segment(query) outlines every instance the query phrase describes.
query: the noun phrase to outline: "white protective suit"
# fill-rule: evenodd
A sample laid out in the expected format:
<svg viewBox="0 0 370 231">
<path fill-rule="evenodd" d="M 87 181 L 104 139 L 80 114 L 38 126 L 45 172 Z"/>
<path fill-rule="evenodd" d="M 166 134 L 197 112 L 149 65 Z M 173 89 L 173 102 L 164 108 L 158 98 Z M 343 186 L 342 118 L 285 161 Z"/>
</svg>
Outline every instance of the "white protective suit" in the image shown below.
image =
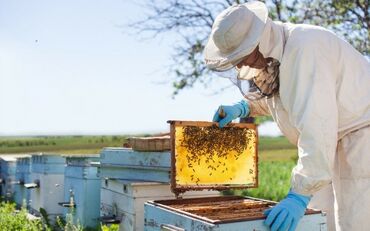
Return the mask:
<svg viewBox="0 0 370 231">
<path fill-rule="evenodd" d="M 329 31 L 317 26 L 285 24 L 268 20 L 259 47 L 264 57 L 272 57 L 280 61 L 280 83 L 279 94 L 269 99 L 263 99 L 256 101 L 249 101 L 251 116 L 271 114 L 284 134 L 293 144 L 297 145 L 299 158 L 297 164 L 292 172 L 291 181 L 291 188 L 300 194 L 313 195 L 309 207 L 321 209 L 327 212 L 329 230 L 369 230 L 370 226 L 370 63 L 350 45 Z"/>
</svg>

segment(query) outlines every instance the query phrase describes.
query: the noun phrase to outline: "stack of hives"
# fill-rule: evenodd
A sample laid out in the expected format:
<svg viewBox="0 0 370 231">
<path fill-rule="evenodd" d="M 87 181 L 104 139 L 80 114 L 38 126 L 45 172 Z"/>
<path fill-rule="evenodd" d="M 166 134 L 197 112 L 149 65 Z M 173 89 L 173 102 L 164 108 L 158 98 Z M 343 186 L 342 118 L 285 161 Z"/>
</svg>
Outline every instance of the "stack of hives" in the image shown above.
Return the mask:
<svg viewBox="0 0 370 231">
<path fill-rule="evenodd" d="M 45 210 L 52 221 L 54 221 L 57 216 L 63 216 L 63 208 L 58 205 L 57 202 L 62 201 L 64 197 L 64 174 L 66 161 L 64 157 L 63 157 L 58 154 L 51 154 L 41 153 L 32 155 L 31 162 L 31 170 L 30 181 L 25 183 L 24 185 L 27 189 L 31 190 L 30 197 L 29 211 L 33 214 L 40 216 L 40 208 Z"/>
<path fill-rule="evenodd" d="M 13 199 L 12 196 L 14 195 L 15 183 L 14 185 L 15 180 L 16 164 L 17 157 L 19 157 L 19 155 L 3 155 L 1 156 L 0 157 L 0 196 L 3 198 L 7 200 Z"/>
<path fill-rule="evenodd" d="M 17 158 L 16 165 L 15 181 L 14 190 L 14 194 L 13 198 L 15 202 L 18 206 L 24 206 L 29 207 L 30 199 L 30 190 L 27 189 L 24 185 L 29 182 L 30 182 L 31 166 L 31 155 L 25 155 Z"/>
<path fill-rule="evenodd" d="M 99 220 L 100 214 L 100 178 L 98 175 L 98 168 L 93 164 L 99 160 L 99 155 L 95 154 L 89 154 L 79 155 L 73 154 L 75 155 L 65 155 L 66 161 L 66 166 L 64 176 L 64 200 L 57 203 L 64 208 L 63 213 L 65 217 L 68 213 L 73 214 L 74 222 L 84 227 L 95 228 L 100 224 Z"/>
<path fill-rule="evenodd" d="M 18 207 L 25 205 L 32 215 L 40 216 L 40 208 L 44 209 L 51 222 L 55 221 L 56 216 L 65 217 L 67 213 L 73 212 L 75 223 L 87 227 L 95 228 L 99 225 L 100 209 L 100 179 L 97 173 L 97 167 L 90 164 L 99 160 L 99 155 L 67 155 L 38 153 L 31 155 L 6 155 L 0 156 L 0 167 L 1 165 L 0 177 L 4 179 L 0 185 L 3 198 L 14 200 Z"/>
<path fill-rule="evenodd" d="M 172 199 L 176 197 L 170 190 L 171 158 L 169 148 L 169 137 L 155 138 L 143 138 L 141 141 L 140 138 L 131 139 L 131 144 L 132 148 L 106 148 L 102 150 L 100 162 L 101 190 L 101 219 L 107 223 L 120 223 L 120 230 L 144 230 L 144 203 L 149 200 L 158 199 Z M 185 194 L 184 197 L 205 196 L 217 195 L 219 192 L 210 192 L 193 192 Z"/>
</svg>

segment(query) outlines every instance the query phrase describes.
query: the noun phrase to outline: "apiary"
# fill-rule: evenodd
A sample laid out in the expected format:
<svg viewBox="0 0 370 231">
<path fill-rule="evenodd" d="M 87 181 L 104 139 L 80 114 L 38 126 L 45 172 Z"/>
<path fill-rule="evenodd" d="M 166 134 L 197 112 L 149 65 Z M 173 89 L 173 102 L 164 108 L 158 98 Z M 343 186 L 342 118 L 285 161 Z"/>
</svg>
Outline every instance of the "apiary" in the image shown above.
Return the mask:
<svg viewBox="0 0 370 231">
<path fill-rule="evenodd" d="M 170 200 L 153 200 L 145 203 L 145 211 L 144 230 L 148 231 L 161 230 L 174 230 L 241 231 L 247 230 L 264 231 L 271 230 L 263 224 L 265 217 L 262 212 L 276 204 L 275 202 L 254 198 L 235 196 L 226 196 L 187 198 L 179 198 L 178 196 L 185 192 L 195 190 L 216 190 L 253 188 L 258 186 L 258 162 L 257 147 L 258 137 L 255 125 L 251 124 L 230 124 L 221 130 L 216 123 L 188 121 L 169 121 L 171 128 L 171 189 L 178 198 Z M 326 215 L 318 211 L 308 209 L 298 225 L 297 230 L 326 230 Z"/>
<path fill-rule="evenodd" d="M 57 202 L 64 201 L 64 174 L 66 162 L 65 157 L 63 157 L 58 154 L 42 154 L 38 154 L 32 155 L 31 162 L 31 174 L 30 181 L 23 185 L 29 190 L 31 190 L 30 195 L 30 206 L 29 210 L 32 214 L 36 215 L 40 215 L 40 208 L 45 209 L 50 219 L 54 220 L 56 216 L 61 216 L 63 213 L 63 207 L 59 206 Z"/>
<path fill-rule="evenodd" d="M 105 148 L 101 151 L 100 162 L 100 173 L 101 178 L 142 181 L 164 182 L 167 183 L 170 181 L 170 151 L 137 151 L 131 148 Z"/>
<path fill-rule="evenodd" d="M 67 164 L 65 168 L 64 189 L 64 200 L 57 203 L 64 208 L 63 215 L 72 214 L 75 222 L 86 228 L 86 227 L 95 228 L 99 225 L 100 209 L 100 178 L 98 175 L 97 167 L 91 164 L 99 160 L 99 155 L 72 155 L 68 156 L 64 156 Z"/>
<path fill-rule="evenodd" d="M 30 182 L 31 164 L 31 155 L 23 155 L 25 156 L 18 157 L 16 163 L 16 169 L 14 187 L 14 200 L 17 205 L 20 206 L 25 205 L 27 208 L 30 202 L 30 191 L 23 185 L 27 182 Z"/>
</svg>

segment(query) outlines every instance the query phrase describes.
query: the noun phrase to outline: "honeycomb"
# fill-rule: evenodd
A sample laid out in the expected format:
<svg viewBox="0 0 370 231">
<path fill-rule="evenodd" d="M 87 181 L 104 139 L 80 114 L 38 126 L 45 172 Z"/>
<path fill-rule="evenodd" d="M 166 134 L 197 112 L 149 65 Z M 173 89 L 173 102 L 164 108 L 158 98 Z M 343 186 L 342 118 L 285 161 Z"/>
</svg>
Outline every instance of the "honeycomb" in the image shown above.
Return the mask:
<svg viewBox="0 0 370 231">
<path fill-rule="evenodd" d="M 175 178 L 176 184 L 189 187 L 195 187 L 201 185 L 255 185 L 257 180 L 257 152 L 256 148 L 257 136 L 255 129 L 244 127 L 231 126 L 220 129 L 216 125 L 210 126 L 199 126 L 177 125 L 175 128 L 175 170 L 176 174 Z"/>
</svg>

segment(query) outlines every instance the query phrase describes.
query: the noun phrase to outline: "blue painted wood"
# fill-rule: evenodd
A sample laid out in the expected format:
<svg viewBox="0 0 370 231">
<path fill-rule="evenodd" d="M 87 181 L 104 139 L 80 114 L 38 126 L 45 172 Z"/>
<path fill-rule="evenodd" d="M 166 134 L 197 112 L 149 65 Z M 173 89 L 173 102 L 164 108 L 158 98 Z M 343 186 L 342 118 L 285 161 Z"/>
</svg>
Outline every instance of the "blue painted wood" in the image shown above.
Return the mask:
<svg viewBox="0 0 370 231">
<path fill-rule="evenodd" d="M 16 157 L 10 156 L 4 156 L 0 157 L 0 169 L 1 167 L 0 176 L 1 181 L 0 188 L 0 196 L 1 196 L 7 199 L 13 199 L 14 191 L 14 185 L 15 184 L 11 183 L 15 181 L 16 163 Z"/>
<path fill-rule="evenodd" d="M 52 222 L 55 222 L 57 216 L 63 215 L 63 207 L 59 206 L 57 202 L 62 202 L 64 199 L 64 174 L 66 163 L 66 158 L 58 154 L 45 154 L 44 153 L 40 154 L 32 155 L 31 160 L 31 168 L 30 181 L 25 183 L 32 183 L 39 182 L 39 187 L 30 189 L 30 206 L 29 210 L 37 214 L 40 208 L 44 208 L 47 212 Z"/>
<path fill-rule="evenodd" d="M 119 179 L 127 180 L 146 181 L 162 182 L 166 183 L 170 182 L 170 168 L 171 164 L 170 157 L 171 156 L 170 152 L 138 152 L 128 148 L 104 148 L 101 153 L 100 158 L 100 171 L 99 173 L 102 178 Z"/>
<path fill-rule="evenodd" d="M 162 226 L 170 225 L 190 231 L 244 231 L 248 230 L 259 231 L 269 231 L 270 229 L 263 224 L 263 220 L 259 220 L 245 221 L 221 224 L 213 224 L 205 221 L 190 217 L 186 215 L 169 210 L 149 203 L 145 203 L 145 208 L 144 231 L 157 231 L 164 230 Z M 326 218 L 325 214 L 313 214 L 311 215 L 306 215 L 303 217 L 298 225 L 296 230 L 303 231 L 327 231 Z"/>
<path fill-rule="evenodd" d="M 67 166 L 66 167 L 65 172 L 65 176 L 68 177 L 76 178 L 93 179 L 101 179 L 98 175 L 98 169 L 96 166 L 92 166 L 90 162 L 95 162 L 99 160 L 99 157 L 92 157 L 88 156 L 84 157 L 74 157 L 70 156 L 72 157 L 66 157 Z"/>
<path fill-rule="evenodd" d="M 31 172 L 35 173 L 48 174 L 64 174 L 65 167 L 66 163 L 66 158 L 59 155 L 46 154 L 42 154 L 40 155 L 33 155 L 32 157 L 31 168 Z"/>
<path fill-rule="evenodd" d="M 170 171 L 168 170 L 162 171 L 164 170 L 158 169 L 141 169 L 129 166 L 101 166 L 99 174 L 101 178 L 118 179 L 125 180 L 144 181 L 148 181 L 168 183 L 170 182 Z"/>
<path fill-rule="evenodd" d="M 146 166 L 170 168 L 171 164 L 171 156 L 170 152 L 142 152 L 134 151 L 128 148 L 104 148 L 101 152 L 101 157 L 100 161 L 102 165 L 109 164 L 121 165 L 142 166 Z"/>
<path fill-rule="evenodd" d="M 17 158 L 16 167 L 15 179 L 16 183 L 14 187 L 14 199 L 15 203 L 19 206 L 23 205 L 28 206 L 30 201 L 30 190 L 26 189 L 22 183 L 26 183 L 30 182 L 31 164 L 31 156 L 27 156 L 23 157 Z"/>
<path fill-rule="evenodd" d="M 96 228 L 99 224 L 100 210 L 100 179 L 97 173 L 97 167 L 90 164 L 90 163 L 99 159 L 96 157 L 90 157 L 67 157 L 67 165 L 65 169 L 64 188 L 64 202 L 69 202 L 72 200 L 76 204 L 76 208 L 65 208 L 63 212 L 65 216 L 69 213 L 73 212 L 74 221 L 77 225 L 77 222 L 84 227 Z"/>
</svg>

